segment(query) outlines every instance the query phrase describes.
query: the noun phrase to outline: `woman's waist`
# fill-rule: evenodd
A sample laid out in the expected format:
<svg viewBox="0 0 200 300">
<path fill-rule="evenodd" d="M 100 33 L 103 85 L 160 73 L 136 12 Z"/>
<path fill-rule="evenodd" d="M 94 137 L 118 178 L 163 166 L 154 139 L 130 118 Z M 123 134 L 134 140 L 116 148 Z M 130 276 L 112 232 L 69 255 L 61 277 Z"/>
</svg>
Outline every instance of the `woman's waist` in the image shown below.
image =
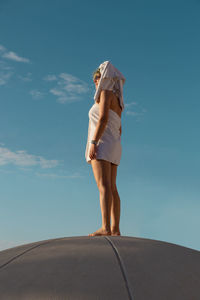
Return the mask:
<svg viewBox="0 0 200 300">
<path fill-rule="evenodd" d="M 100 138 L 100 139 L 104 140 L 113 141 L 121 141 L 121 137 L 119 129 L 117 130 L 111 130 L 108 128 L 106 129 L 105 129 L 103 133 Z"/>
<path fill-rule="evenodd" d="M 109 118 L 106 124 L 106 128 L 108 129 L 109 128 L 112 130 L 116 131 L 120 129 L 121 125 L 121 119 L 115 120 L 114 120 L 111 118 Z M 92 126 L 92 127 L 96 127 L 99 121 L 99 118 L 90 118 L 90 122 Z"/>
</svg>

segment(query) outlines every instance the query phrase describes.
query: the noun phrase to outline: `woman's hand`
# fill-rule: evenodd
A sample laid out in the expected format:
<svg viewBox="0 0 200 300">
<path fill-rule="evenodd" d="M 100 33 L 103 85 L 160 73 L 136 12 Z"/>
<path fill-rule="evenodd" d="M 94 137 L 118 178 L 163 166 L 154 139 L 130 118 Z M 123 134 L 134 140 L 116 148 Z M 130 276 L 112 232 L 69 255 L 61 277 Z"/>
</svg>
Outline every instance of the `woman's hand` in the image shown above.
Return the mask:
<svg viewBox="0 0 200 300">
<path fill-rule="evenodd" d="M 91 144 L 90 150 L 89 157 L 91 160 L 96 158 L 97 150 L 97 145 L 93 144 Z"/>
</svg>

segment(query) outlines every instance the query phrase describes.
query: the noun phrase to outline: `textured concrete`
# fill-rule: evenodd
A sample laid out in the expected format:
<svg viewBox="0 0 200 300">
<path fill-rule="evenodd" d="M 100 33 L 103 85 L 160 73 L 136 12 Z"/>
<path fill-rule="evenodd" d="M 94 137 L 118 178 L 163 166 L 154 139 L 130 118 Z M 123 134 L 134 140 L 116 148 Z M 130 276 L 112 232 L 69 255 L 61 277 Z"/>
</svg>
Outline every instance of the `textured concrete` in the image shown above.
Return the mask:
<svg viewBox="0 0 200 300">
<path fill-rule="evenodd" d="M 22 300 L 70 299 L 75 300 L 115 300 L 119 299 L 124 300 L 128 299 L 141 300 L 200 300 L 200 252 L 192 249 L 169 243 L 154 240 L 122 236 L 118 237 L 109 236 L 95 237 L 82 236 L 80 237 L 67 237 L 42 241 L 28 244 L 1 251 L 0 252 L 0 299 L 3 300 L 15 299 Z"/>
</svg>

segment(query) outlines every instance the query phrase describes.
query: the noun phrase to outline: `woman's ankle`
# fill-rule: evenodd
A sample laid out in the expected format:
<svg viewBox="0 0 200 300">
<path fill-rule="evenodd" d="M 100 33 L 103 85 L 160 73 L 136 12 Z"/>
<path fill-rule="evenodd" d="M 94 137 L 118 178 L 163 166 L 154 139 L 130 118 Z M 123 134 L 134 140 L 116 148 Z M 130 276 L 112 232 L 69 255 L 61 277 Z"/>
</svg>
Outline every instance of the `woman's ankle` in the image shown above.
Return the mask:
<svg viewBox="0 0 200 300">
<path fill-rule="evenodd" d="M 105 231 L 111 232 L 111 230 L 110 226 L 102 226 L 102 229 Z"/>
<path fill-rule="evenodd" d="M 118 226 L 116 227 L 111 227 L 111 231 L 114 232 L 120 232 L 120 230 Z"/>
</svg>

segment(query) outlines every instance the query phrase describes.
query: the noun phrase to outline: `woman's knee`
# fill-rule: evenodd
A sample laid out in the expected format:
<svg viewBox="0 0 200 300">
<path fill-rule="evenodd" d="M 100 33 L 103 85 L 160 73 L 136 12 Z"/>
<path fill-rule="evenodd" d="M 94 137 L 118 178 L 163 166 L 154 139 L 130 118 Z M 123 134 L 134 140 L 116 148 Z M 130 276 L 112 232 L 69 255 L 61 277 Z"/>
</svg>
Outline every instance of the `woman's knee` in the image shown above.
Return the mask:
<svg viewBox="0 0 200 300">
<path fill-rule="evenodd" d="M 110 190 L 112 193 L 112 190 L 111 185 L 109 181 L 101 181 L 98 183 L 98 187 L 100 191 Z"/>
<path fill-rule="evenodd" d="M 117 189 L 116 183 L 112 183 L 114 184 L 111 184 L 111 190 L 113 195 L 117 193 L 118 192 Z"/>
</svg>

